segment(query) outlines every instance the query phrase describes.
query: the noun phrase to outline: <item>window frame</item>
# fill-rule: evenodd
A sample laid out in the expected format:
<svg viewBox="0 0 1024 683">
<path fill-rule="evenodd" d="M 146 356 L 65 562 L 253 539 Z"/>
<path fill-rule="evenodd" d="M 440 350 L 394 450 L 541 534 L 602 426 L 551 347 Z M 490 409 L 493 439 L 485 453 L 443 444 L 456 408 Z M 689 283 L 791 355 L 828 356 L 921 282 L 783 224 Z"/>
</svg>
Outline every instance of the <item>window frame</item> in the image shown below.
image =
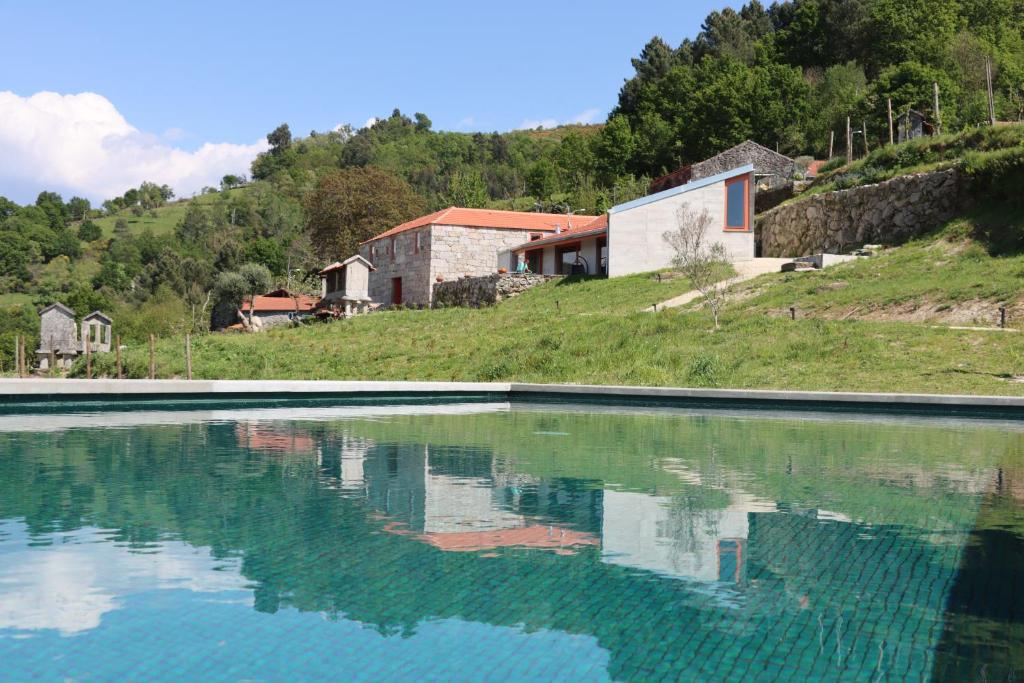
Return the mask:
<svg viewBox="0 0 1024 683">
<path fill-rule="evenodd" d="M 397 237 L 391 237 L 389 246 L 390 258 L 391 261 L 395 261 L 397 254 Z"/>
<path fill-rule="evenodd" d="M 724 221 L 723 231 L 728 232 L 751 232 L 750 206 L 750 190 L 751 174 L 745 174 L 725 181 L 724 186 Z M 744 199 L 743 210 L 743 227 L 729 225 L 729 192 L 731 187 L 738 184 L 742 184 L 744 189 L 743 195 Z"/>
</svg>

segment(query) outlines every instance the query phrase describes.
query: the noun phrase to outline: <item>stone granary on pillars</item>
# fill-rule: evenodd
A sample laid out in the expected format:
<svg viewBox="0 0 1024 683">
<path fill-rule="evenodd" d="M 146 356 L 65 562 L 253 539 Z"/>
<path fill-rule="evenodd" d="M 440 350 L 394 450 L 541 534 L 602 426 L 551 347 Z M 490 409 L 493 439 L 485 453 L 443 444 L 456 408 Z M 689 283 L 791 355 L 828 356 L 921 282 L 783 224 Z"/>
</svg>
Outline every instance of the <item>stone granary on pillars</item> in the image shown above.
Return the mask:
<svg viewBox="0 0 1024 683">
<path fill-rule="evenodd" d="M 97 310 L 84 317 L 82 321 L 81 330 L 82 352 L 85 353 L 85 345 L 88 344 L 91 353 L 106 353 L 111 351 L 111 342 L 112 320 L 102 312 Z"/>
<path fill-rule="evenodd" d="M 36 352 L 41 370 L 49 370 L 52 355 L 56 368 L 69 369 L 77 357 L 85 352 L 85 344 L 89 344 L 90 353 L 103 353 L 111 351 L 112 331 L 112 319 L 100 311 L 95 311 L 84 317 L 81 324 L 81 340 L 74 310 L 59 303 L 54 303 L 40 311 L 40 345 Z"/>
<path fill-rule="evenodd" d="M 347 317 L 367 310 L 371 302 L 369 291 L 369 274 L 377 269 L 363 256 L 355 255 L 341 262 L 335 262 L 320 271 L 321 285 L 321 299 L 317 306 L 317 310 L 332 314 L 342 314 Z"/>
<path fill-rule="evenodd" d="M 54 303 L 40 311 L 40 345 L 37 351 L 39 366 L 42 370 L 49 370 L 51 353 L 53 355 L 55 366 L 64 369 L 69 368 L 79 353 L 78 331 L 75 312 L 61 303 Z"/>
</svg>

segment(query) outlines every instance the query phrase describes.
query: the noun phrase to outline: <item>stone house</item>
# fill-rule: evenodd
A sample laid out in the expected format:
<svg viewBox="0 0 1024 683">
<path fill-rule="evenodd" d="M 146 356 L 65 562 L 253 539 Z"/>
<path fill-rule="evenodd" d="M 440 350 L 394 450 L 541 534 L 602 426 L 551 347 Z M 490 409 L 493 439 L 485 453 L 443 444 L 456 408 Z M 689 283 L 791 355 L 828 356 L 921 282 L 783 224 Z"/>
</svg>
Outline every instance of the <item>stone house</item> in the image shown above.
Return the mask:
<svg viewBox="0 0 1024 683">
<path fill-rule="evenodd" d="M 706 160 L 683 167 L 674 172 L 656 179 L 651 184 L 649 190 L 651 194 L 663 191 L 691 182 L 701 180 L 744 166 L 753 165 L 758 191 L 772 190 L 791 184 L 796 170 L 795 160 L 750 140 L 747 140 Z"/>
<path fill-rule="evenodd" d="M 368 307 L 371 302 L 369 291 L 369 275 L 377 269 L 371 263 L 361 256 L 355 255 L 342 262 L 335 262 L 320 271 L 321 285 L 321 299 L 317 306 L 318 311 L 327 311 L 337 313 L 343 312 L 347 316 L 352 315 L 354 308 L 357 313 Z"/>
<path fill-rule="evenodd" d="M 607 214 L 570 230 L 523 243 L 513 248 L 517 258 L 525 261 L 532 272 L 547 275 L 587 274 L 614 277 L 669 268 L 675 253 L 664 239 L 664 234 L 678 228 L 677 213 L 683 204 L 697 211 L 707 209 L 712 221 L 708 234 L 709 241 L 723 244 L 732 262 L 755 258 L 754 209 L 754 165 L 746 165 L 613 207 Z"/>
<path fill-rule="evenodd" d="M 575 216 L 451 207 L 410 221 L 382 233 L 360 245 L 360 256 L 374 265 L 375 270 L 369 272 L 369 295 L 374 301 L 387 305 L 429 305 L 432 300 L 432 287 L 435 282 L 466 276 L 477 276 L 495 273 L 501 268 L 514 269 L 512 249 L 518 245 L 594 220 L 595 216 Z"/>
</svg>

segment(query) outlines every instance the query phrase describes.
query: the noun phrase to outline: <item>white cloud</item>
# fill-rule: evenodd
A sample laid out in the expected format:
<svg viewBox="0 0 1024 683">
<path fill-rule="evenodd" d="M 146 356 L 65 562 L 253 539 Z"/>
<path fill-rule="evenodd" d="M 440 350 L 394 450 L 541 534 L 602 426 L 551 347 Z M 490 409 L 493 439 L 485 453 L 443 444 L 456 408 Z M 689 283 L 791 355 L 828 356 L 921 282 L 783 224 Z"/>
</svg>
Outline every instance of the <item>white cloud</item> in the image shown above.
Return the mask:
<svg viewBox="0 0 1024 683">
<path fill-rule="evenodd" d="M 29 97 L 21 97 L 9 91 L 0 91 L 0 192 L 13 187 L 12 199 L 26 201 L 45 188 L 80 195 L 96 201 L 116 196 L 144 181 L 170 185 L 179 196 L 186 196 L 208 185 L 216 185 L 226 173 L 247 173 L 252 159 L 268 147 L 264 139 L 253 144 L 206 143 L 193 152 L 167 144 L 185 132 L 173 128 L 160 136 L 145 133 L 132 126 L 105 97 L 94 93 L 63 95 L 51 92 L 41 92 Z M 15 196 L 18 189 L 27 196 Z"/>
<path fill-rule="evenodd" d="M 363 124 L 362 128 L 369 128 L 381 120 L 376 117 L 371 117 Z"/>
<path fill-rule="evenodd" d="M 551 117 L 540 119 L 527 119 L 522 122 L 518 128 L 522 130 L 530 130 L 538 128 L 542 128 L 549 129 L 568 124 L 591 124 L 599 120 L 602 111 L 593 107 L 571 117 L 564 121 Z"/>
<path fill-rule="evenodd" d="M 458 123 L 458 128 L 463 129 L 471 128 L 476 125 L 476 118 L 472 116 L 468 116 L 461 119 Z"/>
<path fill-rule="evenodd" d="M 598 120 L 602 111 L 596 108 L 590 108 L 571 118 L 568 122 L 579 124 L 591 124 Z"/>
</svg>

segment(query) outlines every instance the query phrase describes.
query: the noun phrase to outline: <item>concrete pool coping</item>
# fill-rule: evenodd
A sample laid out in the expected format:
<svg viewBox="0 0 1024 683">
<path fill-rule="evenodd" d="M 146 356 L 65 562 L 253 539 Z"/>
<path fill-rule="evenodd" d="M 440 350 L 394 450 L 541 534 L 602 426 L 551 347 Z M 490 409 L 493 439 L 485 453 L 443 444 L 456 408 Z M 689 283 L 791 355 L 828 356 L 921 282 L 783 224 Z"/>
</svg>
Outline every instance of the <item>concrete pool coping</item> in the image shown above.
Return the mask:
<svg viewBox="0 0 1024 683">
<path fill-rule="evenodd" d="M 134 404 L 173 403 L 185 408 L 191 404 L 232 402 L 289 403 L 305 401 L 370 402 L 449 402 L 456 401 L 561 402 L 633 405 L 662 405 L 711 408 L 779 408 L 798 410 L 968 415 L 1024 418 L 1024 397 L 923 394 L 790 391 L 774 390 L 711 389 L 515 383 L 267 380 L 191 380 L 34 379 L 0 379 L 0 412 L 27 411 L 45 406 L 49 411 L 78 408 L 83 404 Z"/>
</svg>

